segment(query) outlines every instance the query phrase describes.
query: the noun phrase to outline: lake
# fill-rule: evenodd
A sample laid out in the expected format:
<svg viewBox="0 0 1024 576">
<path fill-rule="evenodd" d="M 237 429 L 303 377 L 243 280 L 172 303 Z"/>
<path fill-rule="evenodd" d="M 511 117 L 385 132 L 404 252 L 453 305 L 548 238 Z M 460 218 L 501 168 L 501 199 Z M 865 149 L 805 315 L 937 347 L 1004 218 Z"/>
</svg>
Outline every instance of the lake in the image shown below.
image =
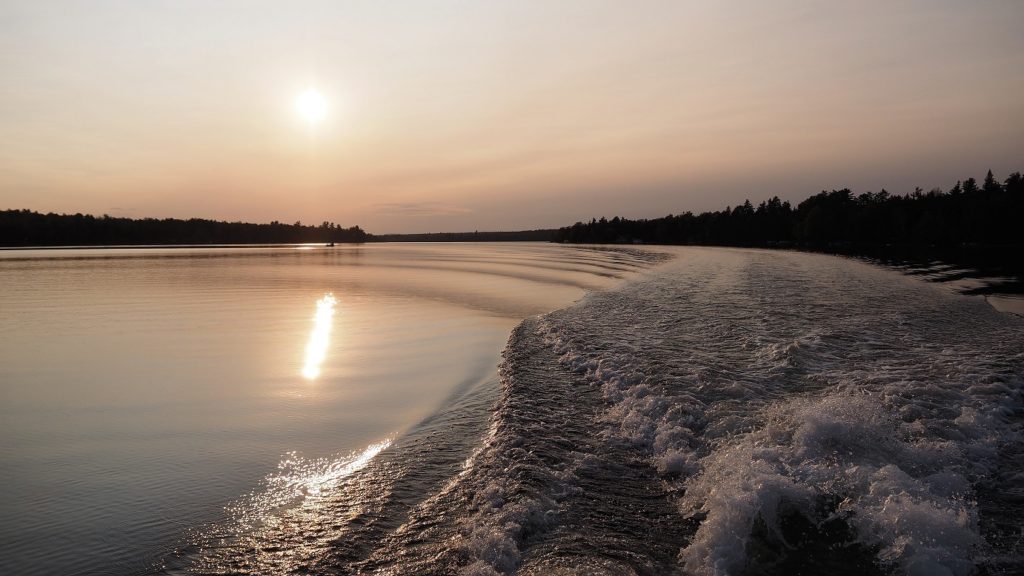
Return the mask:
<svg viewBox="0 0 1024 576">
<path fill-rule="evenodd" d="M 767 574 L 806 569 L 836 573 L 1009 573 L 1024 566 L 1017 519 L 1023 511 L 1024 320 L 942 285 L 848 258 L 794 252 L 732 249 L 569 246 L 522 243 L 0 251 L 0 574 L 268 574 L 338 573 L 421 574 L 711 574 L 759 565 Z"/>
<path fill-rule="evenodd" d="M 0 252 L 0 537 L 0 573 L 39 574 L 137 573 L 148 569 L 181 544 L 185 530 L 223 519 L 223 508 L 254 489 L 283 462 L 328 460 L 396 437 L 437 410 L 449 395 L 493 381 L 509 330 L 524 317 L 567 305 L 589 290 L 608 286 L 637 267 L 636 259 L 622 252 L 529 245 L 373 245 L 337 247 L 51 250 Z M 321 303 L 332 294 L 329 312 Z"/>
</svg>

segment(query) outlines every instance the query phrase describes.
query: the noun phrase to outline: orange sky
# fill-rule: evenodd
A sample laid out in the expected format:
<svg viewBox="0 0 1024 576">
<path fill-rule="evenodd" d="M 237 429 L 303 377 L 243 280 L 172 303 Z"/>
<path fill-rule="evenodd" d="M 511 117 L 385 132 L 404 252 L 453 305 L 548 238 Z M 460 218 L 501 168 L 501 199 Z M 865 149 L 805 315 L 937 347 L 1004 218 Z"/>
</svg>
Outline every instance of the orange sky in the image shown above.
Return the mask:
<svg viewBox="0 0 1024 576">
<path fill-rule="evenodd" d="M 745 1 L 598 2 L 138 2 L 3 2 L 0 15 L 0 207 L 113 215 L 353 223 L 377 233 L 554 227 L 597 216 L 647 217 L 717 208 L 776 195 L 796 201 L 824 188 L 908 192 L 915 186 L 948 188 L 959 178 L 1024 169 L 1024 33 L 1024 4 L 1017 0 L 968 2 L 933 0 L 903 2 Z M 312 127 L 295 113 L 294 97 L 312 85 L 328 99 L 327 119 Z"/>
</svg>

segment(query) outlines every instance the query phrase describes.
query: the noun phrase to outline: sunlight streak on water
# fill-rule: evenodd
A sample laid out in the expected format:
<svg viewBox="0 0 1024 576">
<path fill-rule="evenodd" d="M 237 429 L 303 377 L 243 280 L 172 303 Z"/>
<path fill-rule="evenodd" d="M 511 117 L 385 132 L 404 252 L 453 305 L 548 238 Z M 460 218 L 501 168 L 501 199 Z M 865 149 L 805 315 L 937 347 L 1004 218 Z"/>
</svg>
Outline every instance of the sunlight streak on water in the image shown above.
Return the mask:
<svg viewBox="0 0 1024 576">
<path fill-rule="evenodd" d="M 335 459 L 325 458 L 307 460 L 292 453 L 279 464 L 280 474 L 270 477 L 269 482 L 282 498 L 302 497 L 304 506 L 313 505 L 317 497 L 338 485 L 341 480 L 364 467 L 378 454 L 391 445 L 391 438 L 370 445 L 361 452 Z"/>
<path fill-rule="evenodd" d="M 349 476 L 365 467 L 381 452 L 391 445 L 393 439 L 389 438 L 372 444 L 363 449 L 340 457 L 307 459 L 293 452 L 288 453 L 278 465 L 278 472 L 268 476 L 265 481 L 266 487 L 263 491 L 230 507 L 241 531 L 248 530 L 260 525 L 273 525 L 279 520 L 277 516 L 282 509 L 294 507 L 305 509 L 317 509 L 323 499 Z"/>
<path fill-rule="evenodd" d="M 325 521 L 337 526 L 343 525 L 346 517 L 357 512 L 357 507 L 369 500 L 368 490 L 379 490 L 377 483 L 361 486 L 358 473 L 365 468 L 383 451 L 392 445 L 392 436 L 347 454 L 320 458 L 306 458 L 295 452 L 286 453 L 276 472 L 264 477 L 262 487 L 225 509 L 229 518 L 227 525 L 209 525 L 193 536 L 210 555 L 196 558 L 189 568 L 165 567 L 160 574 L 292 574 L 302 572 L 309 559 L 326 553 L 340 533 L 337 529 L 326 531 L 321 527 Z M 350 500 L 356 507 L 344 506 Z"/>
<path fill-rule="evenodd" d="M 305 350 L 305 362 L 302 372 L 303 377 L 309 380 L 314 380 L 320 375 L 321 367 L 326 355 L 326 350 L 329 342 L 335 306 L 337 301 L 333 294 L 329 293 L 317 301 L 317 309 L 314 319 L 315 324 Z"/>
</svg>

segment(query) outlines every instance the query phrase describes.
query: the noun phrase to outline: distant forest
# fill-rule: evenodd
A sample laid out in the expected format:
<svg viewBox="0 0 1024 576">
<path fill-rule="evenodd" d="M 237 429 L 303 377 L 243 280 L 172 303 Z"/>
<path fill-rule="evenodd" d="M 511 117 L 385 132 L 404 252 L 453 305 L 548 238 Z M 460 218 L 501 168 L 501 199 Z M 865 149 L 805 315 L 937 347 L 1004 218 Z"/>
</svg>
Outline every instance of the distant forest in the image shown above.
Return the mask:
<svg viewBox="0 0 1024 576">
<path fill-rule="evenodd" d="M 340 242 L 364 242 L 370 236 L 357 226 L 344 228 L 329 221 L 319 225 L 285 224 L 275 221 L 268 224 L 217 221 L 201 219 L 136 219 L 106 216 L 97 217 L 90 215 L 43 214 L 27 210 L 0 210 L 0 246 L 58 246 L 254 244 L 317 243 Z"/>
<path fill-rule="evenodd" d="M 540 229 L 538 230 L 516 231 L 498 231 L 442 233 L 396 234 L 372 235 L 371 241 L 390 242 L 498 242 L 521 241 L 540 241 L 547 242 L 553 239 L 557 231 L 553 229 Z"/>
<path fill-rule="evenodd" d="M 990 170 L 980 186 L 973 177 L 958 183 L 946 192 L 937 188 L 928 192 L 918 189 L 907 195 L 891 194 L 885 190 L 856 195 L 849 189 L 823 191 L 799 203 L 795 208 L 776 196 L 755 206 L 748 200 L 742 205 L 720 211 L 695 214 L 689 212 L 652 219 L 599 218 L 558 229 L 553 239 L 558 242 L 583 243 L 639 243 L 779 247 L 791 246 L 835 250 L 892 246 L 950 247 L 972 245 L 1024 247 L 1024 179 L 1017 171 L 1000 184 Z"/>
<path fill-rule="evenodd" d="M 504 232 L 484 231 L 449 233 L 397 234 L 371 235 L 357 226 L 345 228 L 329 221 L 318 225 L 286 224 L 275 221 L 268 224 L 217 221 L 201 219 L 137 219 L 77 214 L 44 214 L 26 210 L 2 210 L 0 214 L 0 246 L 12 247 L 25 246 L 190 245 L 259 244 L 394 242 L 484 242 L 507 241 L 550 241 L 557 231 L 553 229 Z"/>
<path fill-rule="evenodd" d="M 854 253 L 921 247 L 932 249 L 994 247 L 1010 250 L 1011 258 L 1024 259 L 1024 217 L 1024 179 L 1017 171 L 1000 183 L 990 170 L 980 186 L 973 177 L 958 183 L 947 191 L 936 189 L 901 195 L 884 190 L 856 195 L 849 189 L 823 191 L 793 206 L 775 196 L 755 207 L 749 200 L 734 208 L 696 214 L 689 212 L 652 219 L 599 218 L 555 230 L 372 235 L 355 226 L 346 228 L 330 222 L 314 225 L 279 223 L 259 224 L 193 219 L 141 219 L 75 214 L 43 214 L 27 210 L 0 210 L 0 246 L 61 246 L 340 243 L 385 241 L 452 242 L 483 241 L 549 241 L 575 243 L 634 243 L 780 247 L 796 247 Z"/>
</svg>

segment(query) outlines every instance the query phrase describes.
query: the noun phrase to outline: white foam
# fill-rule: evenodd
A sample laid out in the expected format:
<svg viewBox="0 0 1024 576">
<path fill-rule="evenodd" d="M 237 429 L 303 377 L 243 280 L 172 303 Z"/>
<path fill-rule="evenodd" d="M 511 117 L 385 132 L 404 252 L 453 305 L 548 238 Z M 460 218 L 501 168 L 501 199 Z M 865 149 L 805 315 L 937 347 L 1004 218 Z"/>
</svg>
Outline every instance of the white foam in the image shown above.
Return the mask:
<svg viewBox="0 0 1024 576">
<path fill-rule="evenodd" d="M 969 465 L 962 451 L 951 441 L 914 440 L 902 424 L 890 415 L 876 397 L 835 394 L 812 400 L 795 400 L 773 406 L 766 411 L 764 426 L 716 450 L 704 460 L 702 473 L 688 481 L 682 505 L 685 514 L 707 514 L 693 541 L 679 555 L 686 569 L 696 574 L 728 574 L 744 566 L 744 550 L 755 520 L 762 519 L 769 529 L 778 530 L 778 510 L 783 501 L 814 520 L 818 503 L 826 496 L 842 498 L 838 510 L 856 530 L 861 542 L 879 548 L 879 562 L 897 566 L 907 574 L 969 574 L 973 568 L 971 552 L 981 542 L 977 532 L 977 516 L 966 471 Z"/>
<path fill-rule="evenodd" d="M 690 352 L 682 342 L 663 345 L 664 333 L 649 341 L 659 348 L 649 351 L 633 331 L 662 326 L 658 300 L 646 300 L 646 286 L 632 299 L 621 294 L 594 297 L 576 310 L 541 318 L 539 330 L 563 366 L 600 394 L 605 403 L 599 437 L 613 447 L 632 450 L 661 474 L 667 494 L 683 494 L 679 513 L 702 521 L 690 542 L 680 542 L 679 562 L 687 574 L 732 574 L 746 567 L 749 540 L 764 531 L 785 542 L 785 519 L 796 512 L 812 523 L 844 521 L 865 552 L 877 551 L 876 563 L 900 573 L 967 575 L 990 545 L 980 536 L 975 489 L 994 473 L 1010 478 L 1000 466 L 1000 448 L 1019 441 L 1016 421 L 1022 412 L 1020 368 L 1024 355 L 1007 355 L 1006 350 L 980 357 L 972 344 L 953 340 L 941 345 L 943 329 L 929 294 L 921 295 L 919 317 L 905 314 L 894 296 L 885 310 L 862 310 L 848 316 L 826 299 L 815 309 L 798 309 L 782 328 L 766 323 L 747 334 L 753 320 L 741 310 L 714 328 L 716 340 L 701 341 L 693 330 L 678 331 L 697 350 Z M 872 281 L 838 290 L 843 296 L 877 288 Z M 698 322 L 721 317 L 722 308 L 694 311 Z M 806 316 L 826 318 L 834 318 L 808 331 Z M 922 324 L 934 332 L 922 337 L 913 331 Z M 1010 340 L 1020 335 L 1008 330 Z"/>
<path fill-rule="evenodd" d="M 473 498 L 474 513 L 464 523 L 464 533 L 460 547 L 462 552 L 473 561 L 461 570 L 460 575 L 471 576 L 514 573 L 520 562 L 519 543 L 525 534 L 541 530 L 552 524 L 557 505 L 553 499 L 524 497 L 508 485 L 508 480 L 491 482 Z"/>
</svg>

